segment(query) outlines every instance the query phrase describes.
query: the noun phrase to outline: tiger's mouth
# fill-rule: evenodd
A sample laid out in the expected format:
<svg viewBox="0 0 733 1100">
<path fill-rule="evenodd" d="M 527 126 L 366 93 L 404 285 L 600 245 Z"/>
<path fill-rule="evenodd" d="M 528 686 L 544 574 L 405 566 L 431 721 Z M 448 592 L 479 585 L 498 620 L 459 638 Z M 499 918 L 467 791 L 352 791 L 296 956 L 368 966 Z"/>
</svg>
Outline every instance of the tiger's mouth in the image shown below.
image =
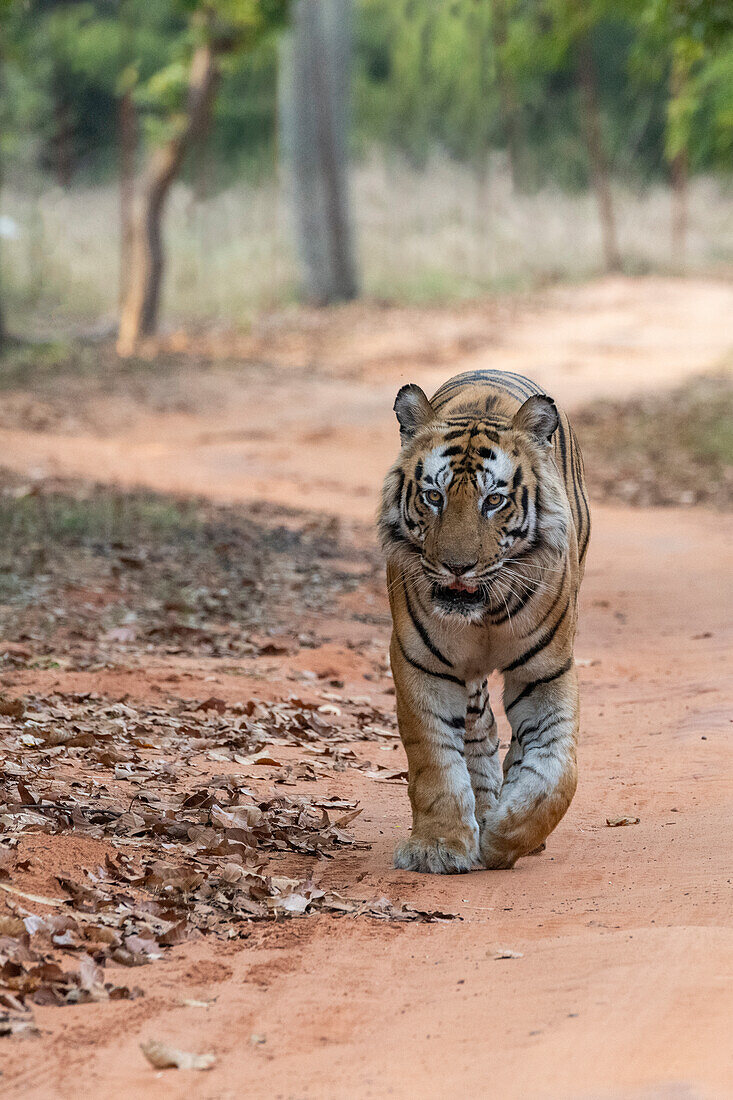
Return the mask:
<svg viewBox="0 0 733 1100">
<path fill-rule="evenodd" d="M 432 591 L 432 598 L 437 607 L 444 612 L 469 615 L 485 604 L 485 595 L 480 585 L 458 580 L 454 580 L 450 585 L 433 584 Z"/>
</svg>

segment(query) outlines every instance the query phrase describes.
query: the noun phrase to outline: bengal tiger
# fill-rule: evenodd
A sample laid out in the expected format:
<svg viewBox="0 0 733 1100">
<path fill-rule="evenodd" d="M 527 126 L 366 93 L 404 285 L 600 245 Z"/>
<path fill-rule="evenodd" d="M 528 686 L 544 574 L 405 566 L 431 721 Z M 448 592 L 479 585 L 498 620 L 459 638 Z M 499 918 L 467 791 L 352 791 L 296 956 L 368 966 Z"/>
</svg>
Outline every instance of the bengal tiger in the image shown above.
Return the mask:
<svg viewBox="0 0 733 1100">
<path fill-rule="evenodd" d="M 566 812 L 577 785 L 578 689 L 573 653 L 579 593 L 591 528 L 580 449 L 565 413 L 527 377 L 497 370 L 476 370 L 449 379 L 430 400 L 417 384 L 402 386 L 394 403 L 403 447 L 384 482 L 378 527 L 385 553 L 393 631 L 390 649 L 399 729 L 408 760 L 408 791 L 412 809 L 412 834 L 396 847 L 394 862 L 397 868 L 434 873 L 463 873 L 474 867 L 511 868 L 518 858 L 538 850 Z M 505 712 L 512 730 L 511 744 L 501 764 L 497 726 L 488 695 L 487 676 L 497 669 L 503 674 Z"/>
</svg>

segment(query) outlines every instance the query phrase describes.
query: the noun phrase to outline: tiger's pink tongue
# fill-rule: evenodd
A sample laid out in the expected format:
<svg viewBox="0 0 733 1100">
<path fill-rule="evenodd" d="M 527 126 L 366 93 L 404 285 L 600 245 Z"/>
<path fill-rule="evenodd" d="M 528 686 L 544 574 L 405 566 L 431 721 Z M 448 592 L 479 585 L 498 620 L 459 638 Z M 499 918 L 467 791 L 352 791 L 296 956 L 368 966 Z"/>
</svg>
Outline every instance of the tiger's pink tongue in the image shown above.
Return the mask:
<svg viewBox="0 0 733 1100">
<path fill-rule="evenodd" d="M 459 580 L 455 580 L 448 586 L 451 590 L 458 591 L 464 591 L 470 594 L 475 593 L 478 587 L 478 584 L 473 584 Z"/>
</svg>

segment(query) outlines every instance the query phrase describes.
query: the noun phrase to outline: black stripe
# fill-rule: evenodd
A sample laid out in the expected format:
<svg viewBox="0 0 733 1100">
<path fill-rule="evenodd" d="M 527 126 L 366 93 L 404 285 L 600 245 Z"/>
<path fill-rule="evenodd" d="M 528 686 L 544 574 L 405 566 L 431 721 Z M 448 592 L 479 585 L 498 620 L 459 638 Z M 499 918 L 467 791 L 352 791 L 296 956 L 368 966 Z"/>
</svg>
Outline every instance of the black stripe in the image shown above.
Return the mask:
<svg viewBox="0 0 733 1100">
<path fill-rule="evenodd" d="M 564 426 L 560 418 L 557 434 L 557 437 L 562 459 L 563 469 L 563 478 L 567 489 L 568 478 L 567 461 L 567 445 Z"/>
<path fill-rule="evenodd" d="M 576 507 L 577 519 L 578 524 L 577 533 L 578 547 L 583 540 L 584 532 L 584 516 L 581 505 L 579 493 L 576 453 L 577 449 L 575 442 L 571 433 L 570 440 L 571 462 L 572 484 Z"/>
<path fill-rule="evenodd" d="M 523 665 L 533 658 L 550 645 L 566 615 L 570 607 L 570 600 L 568 599 L 562 612 L 552 627 L 540 638 L 538 642 L 518 658 L 508 665 L 503 667 L 502 672 L 512 671 L 517 668 Z"/>
<path fill-rule="evenodd" d="M 571 720 L 567 715 L 559 715 L 544 724 L 538 723 L 534 726 L 525 728 L 517 731 L 515 735 L 517 741 L 521 744 L 523 748 L 542 737 L 547 731 L 562 723 Z M 530 735 L 528 742 L 525 742 L 525 738 Z"/>
<path fill-rule="evenodd" d="M 432 671 L 409 656 L 405 650 L 401 640 L 395 632 L 395 634 L 398 646 L 403 657 L 412 667 L 430 676 L 452 682 L 465 688 L 465 682 L 459 678 L 450 674 L 446 673 Z"/>
<path fill-rule="evenodd" d="M 573 662 L 572 655 L 561 668 L 547 676 L 536 680 L 526 685 L 522 691 L 517 695 L 513 701 L 504 708 L 506 714 L 522 700 L 532 693 L 537 686 L 549 683 L 559 678 L 571 669 Z"/>
<path fill-rule="evenodd" d="M 533 381 L 517 373 L 491 369 L 465 372 L 449 380 L 438 389 L 431 399 L 431 404 L 436 410 L 449 399 L 449 395 L 457 389 L 473 384 L 492 385 L 514 396 L 523 400 L 542 391 Z"/>
<path fill-rule="evenodd" d="M 515 372 L 505 371 L 500 371 L 496 369 L 489 369 L 487 373 L 495 376 L 498 375 L 504 378 L 511 378 L 516 386 L 521 387 L 528 397 L 543 392 L 534 381 L 522 375 Z"/>
<path fill-rule="evenodd" d="M 413 608 L 408 595 L 406 583 L 403 578 L 403 591 L 408 614 L 417 632 L 428 650 L 443 664 L 449 668 L 453 667 L 451 661 L 446 658 L 432 641 L 429 636 L 425 628 L 416 615 Z"/>
<path fill-rule="evenodd" d="M 450 742 L 441 741 L 425 742 L 431 744 L 435 747 L 443 749 L 445 751 L 455 751 L 459 756 L 464 756 L 464 752 L 462 748 Z"/>
<path fill-rule="evenodd" d="M 546 783 L 548 778 L 530 764 L 520 761 L 510 766 L 509 771 L 510 773 L 515 766 L 522 770 L 530 771 Z"/>
<path fill-rule="evenodd" d="M 492 376 L 487 381 L 515 397 L 523 400 L 532 394 L 533 390 L 527 390 L 518 380 L 521 376 L 513 376 L 511 382 L 504 372 L 493 371 L 488 373 Z M 529 380 L 523 379 L 525 383 Z"/>
<path fill-rule="evenodd" d="M 534 632 L 544 625 L 551 616 L 562 596 L 564 591 L 566 575 L 567 575 L 567 561 L 564 566 L 559 588 L 553 601 L 550 606 L 542 617 L 539 622 L 535 623 L 530 632 L 522 636 L 523 638 Z"/>
<path fill-rule="evenodd" d="M 488 694 L 483 704 L 480 708 L 475 706 L 469 705 L 467 708 L 467 714 L 474 714 L 480 717 L 484 714 L 486 710 L 489 703 L 489 699 Z"/>
<path fill-rule="evenodd" d="M 494 625 L 499 625 L 510 619 L 512 615 L 518 614 L 529 602 L 537 593 L 538 589 L 526 589 L 520 594 L 514 593 L 510 593 L 510 598 L 513 594 L 515 600 L 514 604 L 509 603 L 504 610 L 497 615 L 490 615 L 490 622 Z"/>
<path fill-rule="evenodd" d="M 398 485 L 394 495 L 394 504 L 399 505 L 401 501 L 405 480 L 405 473 L 401 469 L 397 471 L 398 481 Z"/>
<path fill-rule="evenodd" d="M 382 529 L 390 538 L 393 542 L 398 543 L 405 544 L 415 552 L 417 552 L 408 539 L 401 530 L 398 521 L 393 521 L 384 524 Z"/>
</svg>

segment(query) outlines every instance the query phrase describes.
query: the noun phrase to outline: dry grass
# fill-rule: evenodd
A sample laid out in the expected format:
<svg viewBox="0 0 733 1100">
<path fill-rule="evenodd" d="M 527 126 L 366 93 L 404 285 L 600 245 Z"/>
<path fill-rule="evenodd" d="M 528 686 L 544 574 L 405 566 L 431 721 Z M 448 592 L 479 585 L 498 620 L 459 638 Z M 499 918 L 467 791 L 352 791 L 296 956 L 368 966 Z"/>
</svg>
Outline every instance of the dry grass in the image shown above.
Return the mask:
<svg viewBox="0 0 733 1100">
<path fill-rule="evenodd" d="M 574 414 L 573 421 L 582 445 L 589 486 L 593 498 L 617 500 L 637 505 L 687 505 L 702 504 L 725 510 L 733 509 L 733 376 L 727 373 L 694 380 L 669 393 L 649 395 L 624 402 L 599 401 Z"/>
<path fill-rule="evenodd" d="M 490 165 L 483 179 L 468 167 L 436 157 L 423 172 L 398 161 L 375 156 L 354 168 L 351 181 L 363 288 L 368 295 L 403 300 L 426 300 L 474 295 L 483 291 L 528 286 L 553 278 L 583 278 L 601 269 L 600 235 L 593 196 L 546 189 L 533 195 L 514 195 L 500 163 Z M 170 325 L 204 320 L 246 324 L 258 310 L 287 302 L 296 295 L 298 278 L 290 222 L 287 181 L 271 177 L 258 184 L 242 183 L 199 204 L 185 185 L 174 188 L 166 227 L 169 255 L 163 314 Z M 6 190 L 2 210 L 19 225 L 19 237 L 3 242 L 4 279 L 10 314 L 21 320 L 26 332 L 47 333 L 85 323 L 111 324 L 116 316 L 118 276 L 118 197 L 115 187 Z M 670 267 L 670 199 L 668 189 L 659 186 L 640 193 L 616 186 L 617 215 L 623 260 L 630 271 L 665 270 Z M 723 183 L 698 178 L 690 189 L 689 270 L 713 270 L 733 261 L 733 205 Z"/>
</svg>

